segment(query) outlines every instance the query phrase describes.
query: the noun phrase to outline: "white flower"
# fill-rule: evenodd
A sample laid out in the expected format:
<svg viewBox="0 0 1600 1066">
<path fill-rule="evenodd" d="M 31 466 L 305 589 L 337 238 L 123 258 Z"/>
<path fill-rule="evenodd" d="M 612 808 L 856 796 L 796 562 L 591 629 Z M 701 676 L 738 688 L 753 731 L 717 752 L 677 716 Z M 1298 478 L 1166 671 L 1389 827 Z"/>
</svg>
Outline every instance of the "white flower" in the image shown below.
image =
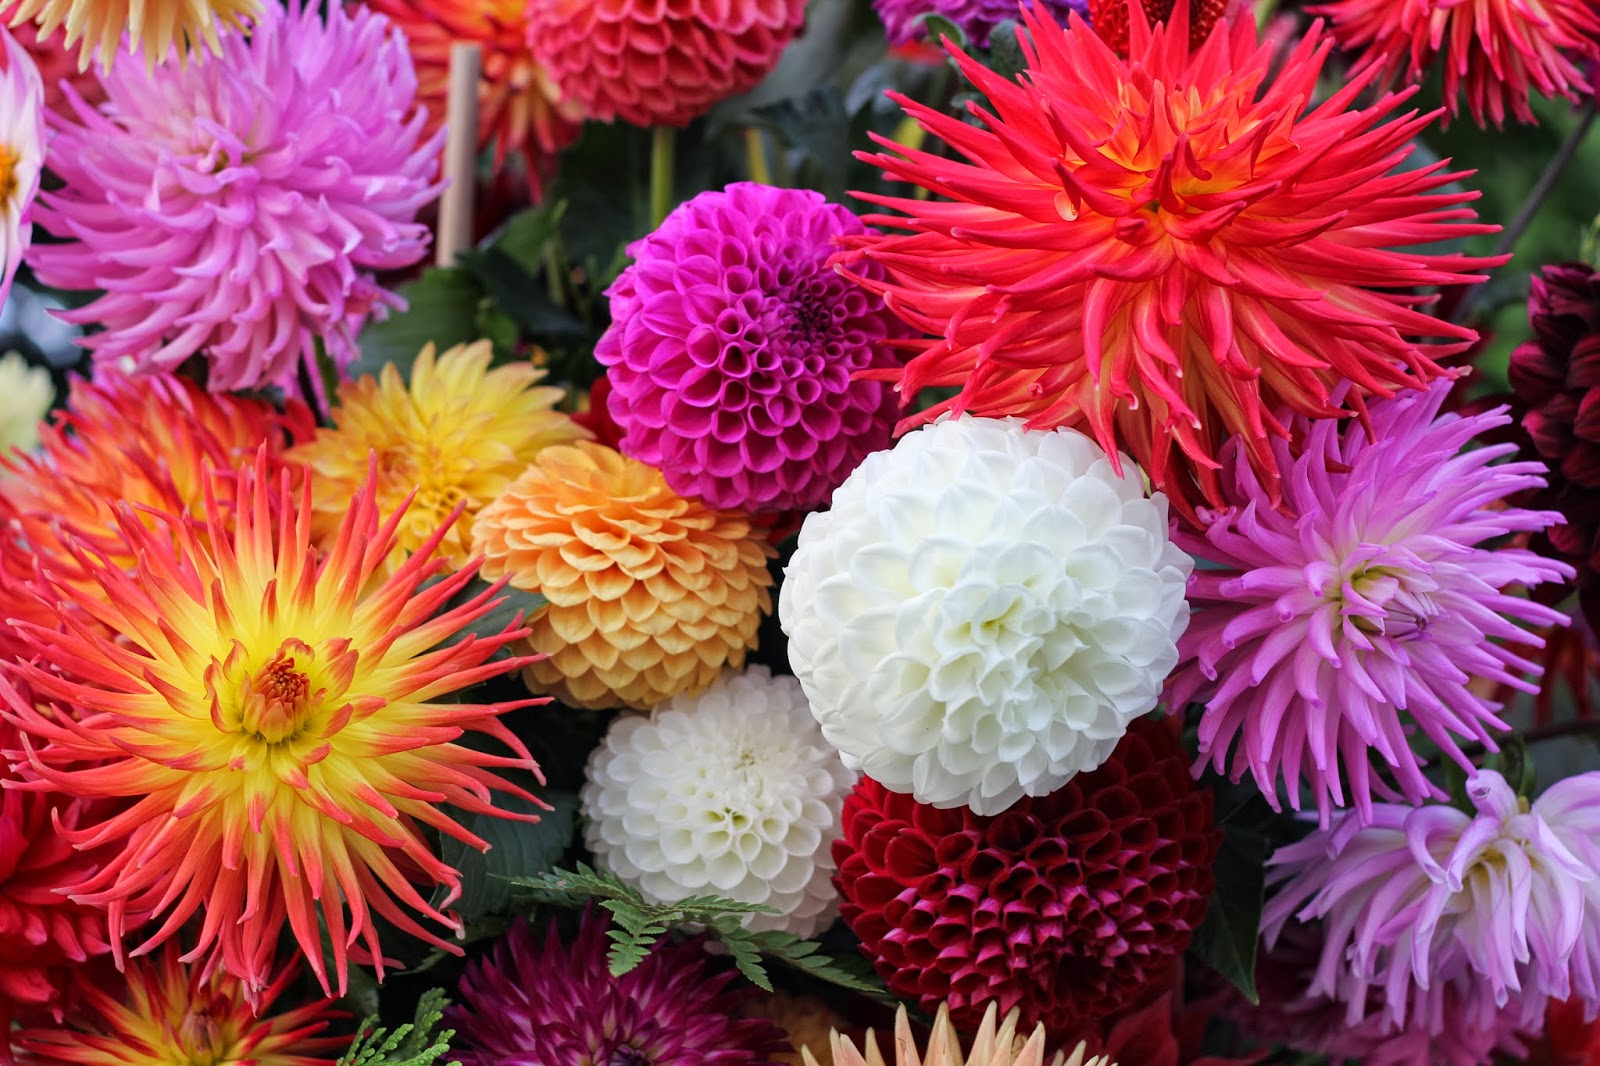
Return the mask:
<svg viewBox="0 0 1600 1066">
<path fill-rule="evenodd" d="M 839 835 L 842 804 L 855 779 L 823 739 L 796 680 L 753 665 L 745 673 L 724 675 L 712 688 L 696 696 L 677 696 L 657 706 L 652 717 L 631 714 L 618 718 L 591 757 L 581 797 L 587 845 L 603 865 L 638 888 L 648 900 L 661 904 L 707 893 L 774 908 L 779 915 L 753 914 L 745 923 L 754 930 L 779 929 L 807 938 L 824 928 L 835 914 L 831 845 Z"/>
<path fill-rule="evenodd" d="M 1073 430 L 1030 431 L 1019 421 L 961 418 L 932 425 L 902 438 L 892 450 L 871 454 L 834 494 L 829 512 L 807 516 L 782 587 L 779 612 L 792 663 L 827 739 L 844 754 L 846 765 L 922 802 L 994 815 L 1026 796 L 1041 796 L 1106 761 L 1131 720 L 1151 710 L 1177 658 L 1176 642 L 1189 620 L 1183 594 L 1193 561 L 1169 541 L 1166 498 L 1146 498 L 1141 471 L 1124 456 L 1121 478 L 1093 440 Z"/>
<path fill-rule="evenodd" d="M 31 449 L 39 444 L 39 425 L 54 402 L 55 393 L 48 371 L 42 368 L 30 366 L 20 354 L 12 351 L 0 358 L 0 454 L 9 453 L 12 448 Z"/>
<path fill-rule="evenodd" d="M 4 303 L 15 274 L 31 242 L 32 226 L 28 214 L 39 188 L 44 156 L 44 93 L 41 77 L 34 61 L 6 30 L 0 27 L 0 46 L 5 50 L 5 67 L 0 73 L 0 304 Z"/>
</svg>

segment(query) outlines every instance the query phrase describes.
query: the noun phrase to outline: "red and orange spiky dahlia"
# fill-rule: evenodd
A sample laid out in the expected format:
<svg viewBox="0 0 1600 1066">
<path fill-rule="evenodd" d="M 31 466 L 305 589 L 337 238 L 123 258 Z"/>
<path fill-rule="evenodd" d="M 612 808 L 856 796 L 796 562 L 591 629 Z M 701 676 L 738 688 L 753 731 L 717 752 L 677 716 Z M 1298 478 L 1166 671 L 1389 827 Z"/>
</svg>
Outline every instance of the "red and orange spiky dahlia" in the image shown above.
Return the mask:
<svg viewBox="0 0 1600 1066">
<path fill-rule="evenodd" d="M 121 842 L 122 850 L 97 873 L 72 886 L 74 900 L 105 908 L 116 958 L 148 951 L 195 917 L 193 958 L 240 978 L 251 992 L 268 986 L 279 936 L 286 924 L 324 989 L 345 990 L 349 956 L 383 969 L 375 917 L 447 951 L 460 949 L 418 923 L 417 916 L 456 932 L 461 923 L 443 909 L 459 894 L 460 874 L 434 854 L 425 831 L 488 847 L 439 805 L 493 815 L 492 790 L 528 797 L 496 771 L 507 767 L 538 773 L 532 757 L 498 717 L 519 704 L 450 703 L 441 697 L 526 664 L 526 659 L 491 660 L 496 650 L 528 632 L 518 628 L 441 647 L 442 642 L 498 605 L 493 589 L 441 614 L 441 608 L 474 577 L 470 567 L 421 586 L 448 566 L 434 554 L 445 528 L 384 580 L 374 580 L 394 545 L 403 510 L 381 524 L 372 481 L 363 487 L 325 557 L 310 546 L 313 512 L 309 488 L 294 500 L 287 470 L 273 486 L 264 450 L 253 467 L 211 477 L 200 516 L 141 513 L 119 502 L 114 520 L 137 564 L 126 570 L 85 540 L 67 539 L 86 580 L 72 583 L 43 572 L 36 596 L 81 608 L 99 627 L 66 616 L 62 632 L 21 624 L 42 662 L 10 664 L 8 676 L 26 682 L 43 703 L 21 697 L 7 681 L 2 713 L 28 735 L 27 762 L 42 784 L 74 797 L 126 797 L 125 810 L 62 834 L 78 848 Z M 484 733 L 512 750 L 508 757 L 455 743 L 467 732 Z M 157 928 L 146 937 L 130 938 L 129 917 L 148 912 Z M 330 937 L 333 981 L 323 957 L 319 913 Z M 433 906 L 417 887 L 443 887 L 443 903 Z M 231 515 L 219 499 L 236 486 L 237 511 Z"/>
<path fill-rule="evenodd" d="M 905 368 L 862 373 L 896 382 L 907 398 L 928 386 L 960 386 L 960 394 L 907 420 L 921 424 L 951 410 L 992 417 L 1023 416 L 1034 427 L 1072 426 L 1090 432 L 1111 455 L 1126 449 L 1191 522 L 1199 505 L 1223 503 L 1216 452 L 1227 437 L 1244 439 L 1250 463 L 1275 497 L 1279 471 L 1268 440 L 1290 432 L 1280 410 L 1331 418 L 1361 411 L 1364 397 L 1417 386 L 1446 373 L 1436 360 L 1476 336 L 1419 310 L 1416 288 L 1481 280 L 1466 272 L 1495 261 L 1397 249 L 1490 231 L 1460 205 L 1477 195 L 1445 187 L 1464 175 L 1445 172 L 1445 163 L 1398 171 L 1432 114 L 1391 117 L 1406 93 L 1357 106 L 1369 79 L 1350 81 L 1317 106 L 1308 105 L 1332 43 L 1313 27 L 1268 82 L 1274 48 L 1260 44 L 1251 18 L 1224 25 L 1190 54 L 1188 7 L 1180 5 L 1171 23 L 1151 30 L 1133 6 L 1129 59 L 1121 58 L 1078 19 L 1063 29 L 1035 9 L 1024 14 L 1026 74 L 1010 81 L 955 50 L 960 68 L 989 99 L 992 111 L 973 105 L 981 129 L 899 96 L 908 113 L 964 160 L 877 141 L 894 152 L 862 156 L 894 177 L 951 198 L 945 201 L 857 194 L 905 213 L 867 218 L 893 231 L 846 237 L 842 264 L 913 327 L 932 334 Z M 875 281 L 859 265 L 880 263 L 888 276 Z M 1418 343 L 1413 337 L 1447 338 L 1451 343 Z"/>
<path fill-rule="evenodd" d="M 479 87 L 479 150 L 493 146 L 497 172 L 513 152 L 524 157 L 531 196 L 538 201 L 544 180 L 553 172 L 556 155 L 575 141 L 581 129 L 582 111 L 573 101 L 565 100 L 544 66 L 535 59 L 528 42 L 528 10 L 533 0 L 480 0 L 471 4 L 454 0 L 366 0 L 366 5 L 385 14 L 405 34 L 418 74 L 419 98 L 429 110 L 429 135 L 442 125 L 446 110 L 452 46 L 460 41 L 481 46 L 482 72 Z"/>
</svg>

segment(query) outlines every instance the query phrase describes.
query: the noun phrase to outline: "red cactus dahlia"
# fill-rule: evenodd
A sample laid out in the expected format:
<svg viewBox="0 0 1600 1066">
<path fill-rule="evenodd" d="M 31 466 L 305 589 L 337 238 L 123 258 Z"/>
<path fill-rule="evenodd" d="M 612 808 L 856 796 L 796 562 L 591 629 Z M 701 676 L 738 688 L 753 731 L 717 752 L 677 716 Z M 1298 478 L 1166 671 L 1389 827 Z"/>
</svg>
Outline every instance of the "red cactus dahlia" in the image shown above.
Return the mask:
<svg viewBox="0 0 1600 1066">
<path fill-rule="evenodd" d="M 1023 1030 L 1040 1023 L 1060 1041 L 1140 999 L 1167 978 L 1204 914 L 1212 885 L 1211 865 L 1219 843 L 1209 792 L 1194 786 L 1172 719 L 1137 721 L 1106 764 L 1043 798 L 1026 798 L 998 816 L 979 816 L 967 808 L 935 809 L 864 778 L 844 803 L 842 838 L 833 845 L 843 915 L 892 992 L 930 1013 L 947 1000 L 958 1028 L 977 1027 L 988 1002 L 995 999 L 1003 1013 L 1020 1006 Z"/>
<path fill-rule="evenodd" d="M 1441 163 L 1406 171 L 1396 169 L 1434 115 L 1391 116 L 1407 93 L 1356 106 L 1370 79 L 1354 79 L 1317 106 L 1308 106 L 1331 44 L 1319 28 L 1309 30 L 1269 84 L 1275 49 L 1261 44 L 1249 17 L 1217 30 L 1191 55 L 1188 8 L 1181 4 L 1171 23 L 1151 30 L 1133 7 L 1129 59 L 1122 59 L 1079 20 L 1059 28 L 1035 10 L 1025 14 L 1027 75 L 1010 82 L 956 50 L 956 61 L 992 105 L 972 108 L 983 129 L 899 96 L 908 113 L 965 160 L 878 142 L 894 152 L 863 157 L 893 176 L 952 199 L 941 201 L 859 194 L 906 216 L 870 216 L 870 223 L 904 231 L 848 237 L 843 266 L 915 328 L 935 335 L 905 367 L 866 374 L 895 382 L 908 397 L 928 386 L 961 386 L 959 395 L 906 420 L 911 426 L 952 410 L 994 417 L 1021 415 L 1034 427 L 1072 426 L 1092 433 L 1109 454 L 1125 448 L 1191 521 L 1199 504 L 1223 504 L 1216 454 L 1225 438 L 1240 437 L 1263 483 L 1276 498 L 1279 472 L 1268 440 L 1289 435 L 1281 408 L 1315 418 L 1361 412 L 1364 397 L 1420 385 L 1445 373 L 1436 359 L 1462 349 L 1476 334 L 1418 310 L 1417 288 L 1482 280 L 1468 271 L 1495 261 L 1397 249 L 1491 231 L 1460 205 L 1476 195 L 1445 188 L 1460 178 Z M 864 259 L 883 265 L 885 279 L 867 277 Z M 1342 404 L 1332 397 L 1345 380 L 1356 385 Z M 1450 343 L 1417 343 L 1412 337 L 1450 338 Z"/>
</svg>

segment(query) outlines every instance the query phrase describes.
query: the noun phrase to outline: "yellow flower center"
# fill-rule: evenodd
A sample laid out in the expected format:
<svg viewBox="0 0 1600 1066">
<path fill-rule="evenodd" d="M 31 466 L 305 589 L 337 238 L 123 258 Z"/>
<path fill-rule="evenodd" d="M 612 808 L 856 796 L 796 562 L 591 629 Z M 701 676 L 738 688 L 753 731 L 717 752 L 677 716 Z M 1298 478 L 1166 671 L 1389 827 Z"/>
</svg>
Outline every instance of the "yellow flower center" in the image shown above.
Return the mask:
<svg viewBox="0 0 1600 1066">
<path fill-rule="evenodd" d="M 300 727 L 310 692 L 309 680 L 305 674 L 296 669 L 296 659 L 281 651 L 262 671 L 247 678 L 242 688 L 241 728 L 268 743 L 277 743 L 292 736 Z"/>
<path fill-rule="evenodd" d="M 225 1008 L 216 1014 L 202 1004 L 190 1008 L 185 1006 L 183 1015 L 169 1031 L 170 1041 L 161 1040 L 151 1048 L 157 1053 L 148 1061 L 166 1066 L 216 1066 L 240 1061 L 239 1034 L 236 1025 Z"/>
<path fill-rule="evenodd" d="M 16 170 L 17 165 L 21 160 L 21 155 L 6 144 L 0 143 L 0 212 L 4 211 L 4 204 L 14 198 L 18 185 Z"/>
</svg>

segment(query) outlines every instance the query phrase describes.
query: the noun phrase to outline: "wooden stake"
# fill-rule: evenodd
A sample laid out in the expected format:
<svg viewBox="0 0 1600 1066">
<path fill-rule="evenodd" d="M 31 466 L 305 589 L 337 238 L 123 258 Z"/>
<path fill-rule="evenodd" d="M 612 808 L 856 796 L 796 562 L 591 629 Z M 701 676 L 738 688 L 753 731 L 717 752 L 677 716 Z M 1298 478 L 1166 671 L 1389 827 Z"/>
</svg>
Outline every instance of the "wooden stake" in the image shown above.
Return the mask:
<svg viewBox="0 0 1600 1066">
<path fill-rule="evenodd" d="M 472 243 L 477 158 L 479 86 L 481 71 L 481 50 L 478 44 L 459 42 L 452 46 L 446 122 L 447 136 L 444 168 L 447 185 L 442 195 L 436 239 L 436 264 L 441 267 L 453 267 L 459 254 L 469 249 Z"/>
</svg>

